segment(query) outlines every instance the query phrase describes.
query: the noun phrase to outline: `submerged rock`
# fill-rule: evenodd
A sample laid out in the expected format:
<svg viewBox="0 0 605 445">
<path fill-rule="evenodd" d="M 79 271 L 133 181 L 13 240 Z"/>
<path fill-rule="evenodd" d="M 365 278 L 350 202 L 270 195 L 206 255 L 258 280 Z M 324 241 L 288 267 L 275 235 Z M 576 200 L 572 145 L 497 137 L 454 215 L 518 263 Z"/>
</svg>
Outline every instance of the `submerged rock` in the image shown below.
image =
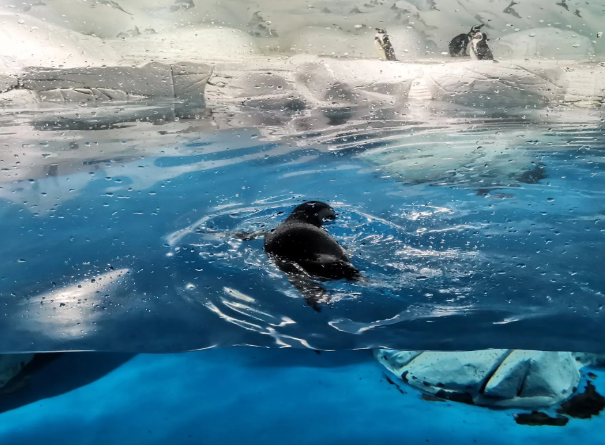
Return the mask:
<svg viewBox="0 0 605 445">
<path fill-rule="evenodd" d="M 567 417 L 559 415 L 555 417 L 550 416 L 545 413 L 537 411 L 533 411 L 532 413 L 527 413 L 517 414 L 514 416 L 516 423 L 520 425 L 537 426 L 565 426 L 570 421 Z"/>
<path fill-rule="evenodd" d="M 514 350 L 490 350 L 459 352 L 432 352 L 379 350 L 374 353 L 378 359 L 389 371 L 400 377 L 403 381 L 429 395 L 458 402 L 486 406 L 535 409 L 549 406 L 562 402 L 573 394 L 580 380 L 580 373 L 574 356 L 568 352 L 549 352 Z"/>
<path fill-rule="evenodd" d="M 422 399 L 426 401 L 435 402 L 445 402 L 445 400 L 439 397 L 433 396 L 431 396 L 427 394 L 422 394 Z"/>
<path fill-rule="evenodd" d="M 605 397 L 597 393 L 596 389 L 592 383 L 588 381 L 583 394 L 576 395 L 566 402 L 561 405 L 561 408 L 556 411 L 560 414 L 564 414 L 574 418 L 587 419 L 597 415 L 605 408 Z"/>
<path fill-rule="evenodd" d="M 7 383 L 17 375 L 33 358 L 35 354 L 5 354 L 0 356 L 0 388 L 4 387 Z"/>
</svg>

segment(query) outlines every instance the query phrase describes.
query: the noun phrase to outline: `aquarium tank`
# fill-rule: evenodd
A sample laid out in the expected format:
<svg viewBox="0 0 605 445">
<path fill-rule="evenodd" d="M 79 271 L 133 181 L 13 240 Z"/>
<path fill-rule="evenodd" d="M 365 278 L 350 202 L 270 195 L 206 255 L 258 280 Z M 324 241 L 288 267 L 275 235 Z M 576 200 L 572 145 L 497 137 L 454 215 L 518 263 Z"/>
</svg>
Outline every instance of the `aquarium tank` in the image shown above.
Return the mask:
<svg viewBox="0 0 605 445">
<path fill-rule="evenodd" d="M 249 444 L 253 445 L 484 444 L 605 444 L 605 0 L 0 0 L 0 444 L 7 445 Z"/>
</svg>

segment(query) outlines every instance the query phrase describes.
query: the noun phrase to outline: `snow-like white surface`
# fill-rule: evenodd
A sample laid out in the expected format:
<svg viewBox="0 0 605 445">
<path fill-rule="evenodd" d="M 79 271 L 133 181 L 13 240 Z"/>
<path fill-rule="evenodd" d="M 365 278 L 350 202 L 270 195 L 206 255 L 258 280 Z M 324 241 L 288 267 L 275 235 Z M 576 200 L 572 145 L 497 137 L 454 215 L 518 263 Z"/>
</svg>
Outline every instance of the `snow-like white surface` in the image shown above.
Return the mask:
<svg viewBox="0 0 605 445">
<path fill-rule="evenodd" d="M 400 0 L 393 3 L 374 0 L 360 4 L 353 0 L 294 2 L 231 0 L 220 2 L 188 2 L 169 0 L 63 0 L 16 5 L 6 0 L 0 0 L 0 37 L 4 43 L 0 48 L 0 92 L 16 87 L 15 75 L 31 67 L 77 69 L 108 67 L 106 73 L 95 75 L 75 93 L 52 92 L 38 98 L 50 100 L 131 99 L 140 93 L 105 80 L 116 79 L 114 67 L 160 62 L 173 65 L 182 62 L 208 63 L 214 66 L 219 81 L 210 98 L 221 98 L 220 106 L 242 97 L 265 109 L 297 108 L 292 101 L 301 100 L 307 108 L 400 106 L 409 99 L 442 101 L 472 107 L 531 107 L 551 105 L 565 101 L 592 106 L 601 104 L 605 87 L 599 61 L 605 54 L 605 39 L 597 37 L 603 26 L 603 12 L 600 6 L 562 2 L 563 6 L 540 0 L 527 4 L 511 4 L 508 0 L 480 1 Z M 450 58 L 446 53 L 449 39 L 481 21 L 498 63 Z M 374 27 L 386 27 L 400 62 L 379 62 L 373 49 Z M 264 76 L 279 79 L 285 90 L 260 92 L 256 81 Z M 1 101 L 8 104 L 31 99 L 29 95 L 11 93 Z M 196 80 L 197 89 L 188 87 L 189 94 L 203 94 L 203 83 Z"/>
<path fill-rule="evenodd" d="M 589 58 L 594 55 L 594 46 L 590 38 L 569 30 L 543 27 L 521 31 L 503 36 L 492 43 L 492 49 L 501 59 L 541 59 L 546 58 L 576 60 Z"/>
<path fill-rule="evenodd" d="M 0 39 L 3 43 L 0 47 L 0 69 L 3 74 L 14 73 L 27 66 L 59 67 L 88 66 L 98 66 L 116 64 L 119 55 L 101 39 L 91 36 L 84 35 L 66 28 L 32 17 L 3 12 L 0 8 Z"/>
<path fill-rule="evenodd" d="M 359 43 L 352 49 L 360 54 L 371 51 L 371 36 L 365 49 L 358 38 L 371 34 L 375 27 L 386 27 L 393 35 L 393 42 L 398 55 L 404 58 L 406 49 L 411 54 L 428 50 L 437 54 L 447 50 L 447 44 L 452 37 L 460 33 L 466 33 L 475 23 L 486 23 L 485 30 L 492 42 L 538 28 L 566 30 L 590 40 L 596 54 L 605 53 L 605 43 L 596 36 L 603 28 L 605 14 L 601 2 L 536 0 L 529 2 L 462 0 L 455 2 L 448 0 L 399 0 L 390 2 L 378 0 L 296 0 L 285 2 L 273 0 L 236 0 L 179 2 L 174 0 L 56 0 L 31 4 L 0 0 L 0 8 L 15 15 L 15 21 L 36 17 L 58 26 L 85 34 L 94 34 L 107 40 L 118 36 L 162 34 L 177 30 L 216 27 L 239 29 L 267 42 L 261 46 L 272 49 L 288 50 L 293 46 L 302 49 L 310 43 L 316 54 L 321 47 L 328 55 L 332 52 L 342 53 L 352 40 Z M 568 51 L 580 53 L 582 48 L 573 49 L 574 41 L 570 40 L 561 46 L 558 41 L 546 42 L 557 58 Z M 536 38 L 546 40 L 546 35 L 537 33 Z"/>
<path fill-rule="evenodd" d="M 425 55 L 438 58 L 446 50 L 449 40 L 457 34 L 466 33 L 473 24 L 483 23 L 497 59 L 517 57 L 580 59 L 605 55 L 605 39 L 596 37 L 604 29 L 605 13 L 600 2 L 565 1 L 555 4 L 550 0 L 539 0 L 511 4 L 510 0 L 496 0 L 489 2 L 474 0 L 451 1 L 447 0 L 399 0 L 395 2 L 343 0 L 318 0 L 281 2 L 273 0 L 239 0 L 180 2 L 173 0 L 59 0 L 29 4 L 0 0 L 0 19 L 3 42 L 12 42 L 0 50 L 3 57 L 25 60 L 46 57 L 57 64 L 78 62 L 90 64 L 114 59 L 113 45 L 104 41 L 115 39 L 126 41 L 131 49 L 155 52 L 156 47 L 170 46 L 171 51 L 191 57 L 211 54 L 216 57 L 261 52 L 268 54 L 287 54 L 304 53 L 359 57 L 374 57 L 373 38 L 375 27 L 387 28 L 399 60 L 410 60 Z"/>
</svg>

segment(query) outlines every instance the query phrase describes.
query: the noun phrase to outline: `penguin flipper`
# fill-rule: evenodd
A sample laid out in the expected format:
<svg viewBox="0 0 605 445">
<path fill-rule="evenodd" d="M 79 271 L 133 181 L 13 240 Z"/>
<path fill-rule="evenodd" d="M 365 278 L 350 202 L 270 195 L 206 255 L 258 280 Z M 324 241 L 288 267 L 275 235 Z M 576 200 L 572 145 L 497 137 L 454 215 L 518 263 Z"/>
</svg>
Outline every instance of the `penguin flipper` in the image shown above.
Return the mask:
<svg viewBox="0 0 605 445">
<path fill-rule="evenodd" d="M 449 44 L 449 52 L 451 57 L 461 57 L 466 56 L 467 45 L 469 40 L 469 34 L 460 34 L 452 39 Z"/>
<path fill-rule="evenodd" d="M 488 48 L 483 52 L 482 59 L 485 60 L 494 60 L 493 55 L 490 49 Z"/>
<path fill-rule="evenodd" d="M 321 312 L 321 303 L 329 304 L 329 298 L 325 289 L 318 283 L 307 276 L 298 274 L 288 274 L 288 279 L 293 286 L 300 292 L 308 306 L 310 306 L 315 312 Z"/>
<path fill-rule="evenodd" d="M 249 241 L 266 236 L 269 232 L 267 231 L 258 231 L 254 232 L 238 232 L 232 233 L 232 235 L 241 240 L 245 241 Z"/>
<path fill-rule="evenodd" d="M 490 49 L 487 44 L 483 43 L 482 45 L 477 45 L 477 54 L 480 60 L 493 60 L 493 55 Z"/>
<path fill-rule="evenodd" d="M 317 256 L 315 263 L 322 269 L 328 270 L 333 274 L 338 275 L 330 278 L 339 279 L 358 280 L 361 276 L 360 271 L 351 264 L 348 260 L 337 257 L 333 255 L 321 254 Z"/>
</svg>

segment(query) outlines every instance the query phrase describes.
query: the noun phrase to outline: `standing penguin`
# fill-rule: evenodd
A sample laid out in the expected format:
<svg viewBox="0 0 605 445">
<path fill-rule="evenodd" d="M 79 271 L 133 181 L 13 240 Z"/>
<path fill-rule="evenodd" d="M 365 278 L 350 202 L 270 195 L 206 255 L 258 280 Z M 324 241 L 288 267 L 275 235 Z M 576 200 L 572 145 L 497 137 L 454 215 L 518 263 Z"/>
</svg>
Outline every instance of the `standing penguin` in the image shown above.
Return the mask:
<svg viewBox="0 0 605 445">
<path fill-rule="evenodd" d="M 469 32 L 465 34 L 460 34 L 452 39 L 449 44 L 449 52 L 451 57 L 463 57 L 467 56 L 467 47 L 474 34 L 481 31 L 479 30 L 485 25 L 483 24 L 473 26 Z M 484 32 L 483 35 L 486 42 L 487 40 L 487 36 Z"/>
<path fill-rule="evenodd" d="M 486 42 L 484 34 L 480 32 L 476 32 L 472 37 L 470 44 L 470 48 L 469 52 L 472 60 L 494 60 L 493 55 L 491 51 Z"/>
<path fill-rule="evenodd" d="M 374 43 L 375 49 L 380 59 L 390 61 L 397 61 L 393 47 L 387 34 L 385 29 L 377 28 L 376 29 L 377 32 L 375 36 Z"/>
</svg>

